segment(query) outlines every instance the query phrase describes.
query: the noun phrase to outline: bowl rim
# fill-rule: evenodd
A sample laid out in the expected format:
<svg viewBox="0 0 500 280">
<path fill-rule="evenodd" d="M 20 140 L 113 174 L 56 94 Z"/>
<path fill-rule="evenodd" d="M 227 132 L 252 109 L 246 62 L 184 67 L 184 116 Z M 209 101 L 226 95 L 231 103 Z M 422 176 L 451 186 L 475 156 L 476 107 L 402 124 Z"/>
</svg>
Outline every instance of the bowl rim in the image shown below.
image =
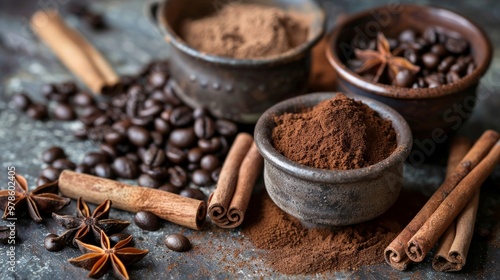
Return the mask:
<svg viewBox="0 0 500 280">
<path fill-rule="evenodd" d="M 382 96 L 401 99 L 422 99 L 437 98 L 453 94 L 462 91 L 478 82 L 479 80 L 489 68 L 492 58 L 492 45 L 491 41 L 483 29 L 477 24 L 466 16 L 451 10 L 433 5 L 429 5 L 401 4 L 403 9 L 402 13 L 408 10 L 417 9 L 426 11 L 431 10 L 437 13 L 444 13 L 450 18 L 463 22 L 480 34 L 486 49 L 481 51 L 486 54 L 484 60 L 476 62 L 476 67 L 471 74 L 465 76 L 455 83 L 447 84 L 434 88 L 413 88 L 399 87 L 378 83 L 374 83 L 357 74 L 348 68 L 340 59 L 334 49 L 338 42 L 340 31 L 348 27 L 354 22 L 370 16 L 373 12 L 386 9 L 386 6 L 378 6 L 349 16 L 341 21 L 327 36 L 328 47 L 325 49 L 327 59 L 338 75 L 350 83 L 364 90 Z M 472 45 L 474 43 L 468 42 Z"/>
<path fill-rule="evenodd" d="M 277 168 L 295 177 L 312 182 L 332 184 L 333 183 L 350 183 L 378 178 L 384 172 L 405 161 L 411 150 L 412 144 L 412 134 L 408 124 L 400 114 L 389 106 L 370 98 L 353 94 L 347 94 L 339 92 L 318 92 L 302 95 L 288 99 L 277 104 L 265 111 L 256 124 L 254 135 L 256 146 L 267 163 L 274 165 Z M 271 136 L 266 131 L 272 132 L 271 124 L 274 123 L 274 116 L 280 114 L 284 111 L 291 111 L 289 109 L 308 102 L 309 101 L 317 100 L 313 106 L 324 100 L 332 98 L 339 94 L 343 94 L 350 98 L 362 102 L 378 113 L 382 118 L 391 120 L 394 129 L 397 137 L 397 145 L 395 150 L 388 157 L 381 161 L 372 165 L 358 169 L 344 170 L 332 170 L 315 168 L 298 163 L 289 159 L 276 150 L 273 146 Z"/>
<path fill-rule="evenodd" d="M 278 54 L 261 58 L 247 59 L 240 59 L 213 55 L 201 52 L 190 46 L 176 33 L 166 20 L 164 16 L 167 3 L 173 0 L 167 0 L 160 2 L 156 14 L 156 18 L 157 24 L 161 32 L 165 35 L 168 42 L 178 49 L 187 54 L 198 59 L 209 62 L 219 64 L 237 66 L 260 66 L 272 64 L 282 61 L 288 61 L 292 60 L 299 55 L 309 50 L 322 38 L 325 33 L 326 18 L 326 14 L 316 1 L 312 0 L 305 0 L 316 10 L 314 20 L 319 20 L 320 22 L 319 30 L 312 38 L 308 38 L 306 41 L 295 47 L 283 53 Z"/>
</svg>

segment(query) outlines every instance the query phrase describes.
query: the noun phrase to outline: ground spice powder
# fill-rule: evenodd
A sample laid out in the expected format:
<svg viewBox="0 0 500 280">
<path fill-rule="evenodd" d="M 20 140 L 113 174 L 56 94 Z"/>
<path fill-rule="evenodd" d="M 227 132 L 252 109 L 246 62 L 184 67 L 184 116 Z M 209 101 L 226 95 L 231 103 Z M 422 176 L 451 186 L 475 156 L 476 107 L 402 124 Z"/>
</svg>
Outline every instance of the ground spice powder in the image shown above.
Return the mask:
<svg viewBox="0 0 500 280">
<path fill-rule="evenodd" d="M 265 262 L 278 272 L 286 274 L 311 274 L 329 271 L 346 270 L 354 270 L 363 265 L 375 264 L 384 262 L 383 253 L 384 249 L 397 235 L 425 203 L 427 198 L 420 193 L 403 191 L 394 206 L 382 216 L 370 222 L 346 227 L 308 229 L 301 224 L 299 220 L 287 214 L 277 207 L 265 192 L 253 198 L 243 232 L 259 250 Z"/>
<path fill-rule="evenodd" d="M 202 52 L 220 56 L 244 59 L 264 57 L 283 53 L 297 46 L 306 41 L 308 30 L 305 20 L 296 15 L 277 8 L 252 4 L 228 4 L 214 14 L 197 19 L 187 19 L 182 23 L 180 32 L 183 39 L 192 47 Z"/>
<path fill-rule="evenodd" d="M 294 161 L 309 166 L 324 169 L 336 169 L 345 170 L 365 167 L 376 163 L 388 157 L 396 147 L 396 136 L 391 121 L 382 119 L 376 112 L 364 104 L 349 98 L 342 94 L 338 94 L 332 99 L 323 101 L 313 108 L 300 113 L 287 113 L 275 117 L 276 125 L 272 133 L 273 145 L 281 154 Z"/>
</svg>

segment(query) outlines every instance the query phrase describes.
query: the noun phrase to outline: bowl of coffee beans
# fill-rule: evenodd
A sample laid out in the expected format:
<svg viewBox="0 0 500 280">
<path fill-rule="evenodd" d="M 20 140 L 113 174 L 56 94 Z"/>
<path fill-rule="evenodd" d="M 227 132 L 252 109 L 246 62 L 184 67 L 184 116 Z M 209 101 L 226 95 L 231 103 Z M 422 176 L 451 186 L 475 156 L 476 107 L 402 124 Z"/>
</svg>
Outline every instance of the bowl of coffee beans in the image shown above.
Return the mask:
<svg viewBox="0 0 500 280">
<path fill-rule="evenodd" d="M 389 209 L 397 199 L 403 182 L 403 164 L 411 149 L 412 139 L 410 128 L 402 116 L 388 106 L 366 97 L 336 93 L 319 93 L 303 95 L 281 102 L 267 110 L 257 122 L 255 130 L 255 142 L 264 159 L 264 179 L 267 192 L 278 207 L 307 224 L 338 226 L 349 225 L 368 221 L 380 215 Z"/>
<path fill-rule="evenodd" d="M 488 68 L 492 58 L 492 49 L 489 39 L 482 29 L 470 20 L 454 12 L 441 8 L 429 6 L 405 5 L 389 5 L 376 8 L 350 16 L 339 24 L 329 35 L 329 46 L 327 50 L 327 56 L 338 76 L 338 91 L 357 94 L 373 98 L 395 108 L 408 122 L 416 138 L 440 137 L 449 132 L 458 130 L 471 113 L 476 101 L 476 92 L 479 81 Z"/>
</svg>

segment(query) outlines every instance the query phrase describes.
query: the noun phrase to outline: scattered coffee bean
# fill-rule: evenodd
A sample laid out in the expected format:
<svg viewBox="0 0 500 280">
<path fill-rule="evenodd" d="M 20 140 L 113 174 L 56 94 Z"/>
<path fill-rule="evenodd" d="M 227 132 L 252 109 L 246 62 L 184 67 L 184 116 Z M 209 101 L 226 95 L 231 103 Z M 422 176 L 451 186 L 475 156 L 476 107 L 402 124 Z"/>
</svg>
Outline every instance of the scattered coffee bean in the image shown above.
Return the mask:
<svg viewBox="0 0 500 280">
<path fill-rule="evenodd" d="M 140 228 L 146 230 L 151 231 L 155 231 L 159 229 L 160 227 L 160 221 L 158 217 L 150 212 L 144 211 L 140 211 L 135 214 L 134 219 L 135 224 Z"/>
<path fill-rule="evenodd" d="M 205 194 L 200 190 L 199 189 L 191 188 L 184 188 L 180 193 L 181 196 L 183 196 L 195 199 L 201 200 L 205 200 L 206 198 Z"/>
<path fill-rule="evenodd" d="M 33 119 L 38 120 L 45 120 L 48 116 L 48 110 L 46 105 L 40 104 L 32 104 L 27 108 L 26 112 L 27 116 L 28 116 Z"/>
<path fill-rule="evenodd" d="M 63 120 L 72 120 L 76 119 L 76 113 L 70 104 L 64 103 L 58 103 L 56 107 L 54 109 L 54 116 L 56 119 Z"/>
<path fill-rule="evenodd" d="M 171 234 L 164 237 L 164 243 L 168 249 L 178 252 L 184 252 L 190 249 L 191 248 L 191 244 L 188 238 L 185 236 L 181 234 Z"/>
<path fill-rule="evenodd" d="M 44 151 L 41 158 L 43 162 L 50 164 L 52 164 L 55 160 L 65 158 L 67 157 L 64 150 L 62 148 L 55 146 Z"/>
<path fill-rule="evenodd" d="M 66 158 L 62 158 L 55 160 L 52 164 L 53 167 L 60 170 L 73 170 L 76 168 L 76 164 L 72 162 Z"/>
<path fill-rule="evenodd" d="M 31 98 L 30 100 L 29 96 L 24 93 L 18 93 L 12 96 L 12 103 L 13 105 L 16 109 L 24 111 L 28 109 L 28 108 L 32 103 Z"/>
<path fill-rule="evenodd" d="M 42 170 L 40 175 L 41 177 L 45 177 L 47 179 L 51 182 L 58 180 L 61 170 L 55 168 L 51 166 L 50 166 L 43 169 Z"/>
<path fill-rule="evenodd" d="M 65 244 L 60 240 L 59 240 L 56 238 L 60 237 L 55 234 L 50 234 L 46 236 L 44 240 L 44 246 L 46 249 L 46 250 L 54 252 L 56 251 L 60 251 L 64 248 Z"/>
</svg>

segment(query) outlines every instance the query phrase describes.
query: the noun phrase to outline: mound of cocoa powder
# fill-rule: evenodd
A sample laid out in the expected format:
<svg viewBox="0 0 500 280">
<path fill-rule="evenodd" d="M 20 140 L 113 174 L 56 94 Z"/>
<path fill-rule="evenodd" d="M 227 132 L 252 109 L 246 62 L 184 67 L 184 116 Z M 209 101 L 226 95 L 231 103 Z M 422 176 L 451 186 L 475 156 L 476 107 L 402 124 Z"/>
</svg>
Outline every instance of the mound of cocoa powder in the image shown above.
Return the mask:
<svg viewBox="0 0 500 280">
<path fill-rule="evenodd" d="M 275 117 L 276 125 L 272 133 L 273 146 L 282 154 L 293 161 L 312 167 L 324 169 L 336 169 L 345 170 L 366 167 L 381 161 L 389 156 L 396 147 L 396 134 L 392 126 L 391 121 L 382 119 L 379 114 L 361 102 L 349 98 L 342 94 L 338 94 L 334 98 L 320 102 L 317 106 L 299 113 L 287 113 Z"/>
<path fill-rule="evenodd" d="M 196 19 L 187 19 L 181 24 L 180 36 L 192 47 L 202 52 L 214 55 L 243 59 L 264 57 L 283 53 L 297 46 L 306 41 L 308 30 L 306 22 L 300 16 L 277 8 L 259 5 L 239 3 L 226 5 L 220 10 L 208 16 Z"/>
<path fill-rule="evenodd" d="M 360 266 L 380 263 L 384 261 L 383 252 L 386 247 L 397 235 L 425 203 L 427 198 L 420 193 L 403 190 L 398 200 L 391 209 L 378 218 L 369 222 L 351 226 L 330 228 L 315 228 L 309 229 L 303 226 L 299 220 L 287 214 L 277 207 L 265 192 L 252 198 L 243 232 L 258 249 L 266 264 L 282 274 L 311 274 L 329 271 L 348 270 L 357 270 Z"/>
</svg>

